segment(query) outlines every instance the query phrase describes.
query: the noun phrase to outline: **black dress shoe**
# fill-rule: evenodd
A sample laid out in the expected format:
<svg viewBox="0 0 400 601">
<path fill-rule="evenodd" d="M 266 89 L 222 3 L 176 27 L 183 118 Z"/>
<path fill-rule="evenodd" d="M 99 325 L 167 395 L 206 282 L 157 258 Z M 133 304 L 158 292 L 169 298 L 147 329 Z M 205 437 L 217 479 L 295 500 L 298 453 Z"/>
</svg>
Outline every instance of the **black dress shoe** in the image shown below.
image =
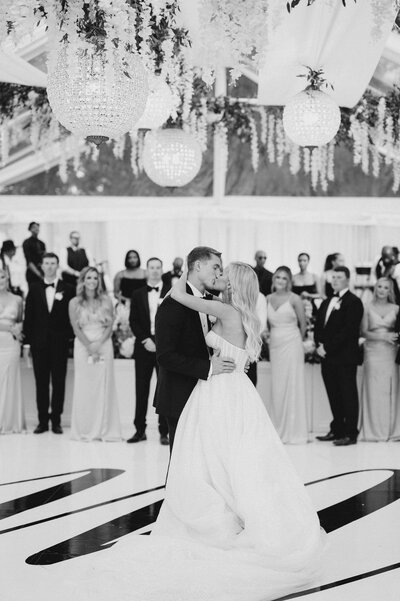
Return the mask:
<svg viewBox="0 0 400 601">
<path fill-rule="evenodd" d="M 47 425 L 44 425 L 40 424 L 34 429 L 33 433 L 36 434 L 40 434 L 45 432 L 49 429 Z"/>
<path fill-rule="evenodd" d="M 161 435 L 160 437 L 160 441 L 161 445 L 169 445 L 169 439 L 168 435 Z"/>
<path fill-rule="evenodd" d="M 63 430 L 61 426 L 62 425 L 53 425 L 52 428 L 52 432 L 56 434 L 63 434 Z"/>
<path fill-rule="evenodd" d="M 339 438 L 330 431 L 326 435 L 316 436 L 316 439 L 322 441 L 334 441 L 338 439 Z"/>
<path fill-rule="evenodd" d="M 138 442 L 147 440 L 147 437 L 145 433 L 141 433 L 137 432 L 130 438 L 126 440 L 127 443 L 136 443 Z"/>
<path fill-rule="evenodd" d="M 354 444 L 356 444 L 358 440 L 347 437 L 342 438 L 338 439 L 332 442 L 336 446 L 346 446 Z"/>
</svg>

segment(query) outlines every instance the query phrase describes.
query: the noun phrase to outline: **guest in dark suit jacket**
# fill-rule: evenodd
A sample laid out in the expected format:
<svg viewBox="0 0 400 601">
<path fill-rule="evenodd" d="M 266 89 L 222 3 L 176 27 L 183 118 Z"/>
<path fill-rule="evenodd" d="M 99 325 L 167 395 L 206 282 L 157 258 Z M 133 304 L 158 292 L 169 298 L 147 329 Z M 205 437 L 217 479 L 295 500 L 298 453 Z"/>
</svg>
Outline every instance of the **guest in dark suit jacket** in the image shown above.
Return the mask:
<svg viewBox="0 0 400 601">
<path fill-rule="evenodd" d="M 272 281 L 273 273 L 269 271 L 264 267 L 267 257 L 266 252 L 261 250 L 260 250 L 255 253 L 255 258 L 256 264 L 253 268 L 258 278 L 260 291 L 265 297 L 271 293 L 272 285 Z"/>
<path fill-rule="evenodd" d="M 155 331 L 155 318 L 160 304 L 168 290 L 167 286 L 162 283 L 162 261 L 154 257 L 147 260 L 147 285 L 134 292 L 132 296 L 130 311 L 130 325 L 135 338 L 134 357 L 135 363 L 136 405 L 134 423 L 136 430 L 135 434 L 126 441 L 130 444 L 146 440 L 146 418 L 151 378 L 155 368 L 158 374 L 158 366 L 156 358 Z M 168 432 L 168 426 L 164 416 L 159 415 L 159 424 L 160 442 L 165 445 L 169 445 Z"/>
<path fill-rule="evenodd" d="M 170 448 L 172 449 L 177 424 L 181 413 L 198 380 L 202 379 L 206 380 L 210 377 L 222 373 L 229 373 L 235 369 L 234 363 L 228 358 L 221 357 L 216 354 L 210 356 L 205 340 L 209 327 L 207 316 L 185 307 L 168 296 L 161 304 L 156 316 L 156 353 L 159 366 L 159 373 L 154 403 L 157 413 L 166 417 L 169 431 Z M 187 293 L 202 297 L 206 289 L 214 289 L 215 283 L 221 272 L 221 253 L 208 247 L 197 247 L 188 254 L 188 274 Z"/>
<path fill-rule="evenodd" d="M 176 257 L 173 262 L 173 270 L 169 271 L 162 275 L 162 280 L 167 289 L 167 290 L 171 289 L 174 284 L 176 280 L 180 278 L 182 274 L 183 263 L 183 259 L 179 257 Z"/>
<path fill-rule="evenodd" d="M 43 257 L 42 267 L 45 281 L 32 283 L 26 300 L 24 327 L 25 342 L 31 346 L 34 373 L 36 384 L 36 399 L 38 411 L 39 423 L 34 432 L 38 434 L 47 431 L 51 420 L 53 433 L 62 434 L 61 421 L 61 415 L 63 410 L 68 349 L 68 343 L 73 335 L 68 313 L 69 302 L 75 295 L 74 288 L 57 278 L 57 271 L 59 264 L 59 258 L 53 253 L 46 253 Z M 50 401 L 50 378 L 52 387 L 51 404 L 51 412 L 49 415 Z"/>
<path fill-rule="evenodd" d="M 332 285 L 334 292 L 334 296 L 323 301 L 318 311 L 314 331 L 317 350 L 322 359 L 321 367 L 323 379 L 327 392 L 333 417 L 328 434 L 317 437 L 319 440 L 332 441 L 338 446 L 353 444 L 357 441 L 358 431 L 357 427 L 359 406 L 356 378 L 357 368 L 360 356 L 359 345 L 360 326 L 363 314 L 363 306 L 361 300 L 349 291 L 349 284 L 350 272 L 347 267 L 342 266 L 334 268 L 332 276 Z"/>
</svg>

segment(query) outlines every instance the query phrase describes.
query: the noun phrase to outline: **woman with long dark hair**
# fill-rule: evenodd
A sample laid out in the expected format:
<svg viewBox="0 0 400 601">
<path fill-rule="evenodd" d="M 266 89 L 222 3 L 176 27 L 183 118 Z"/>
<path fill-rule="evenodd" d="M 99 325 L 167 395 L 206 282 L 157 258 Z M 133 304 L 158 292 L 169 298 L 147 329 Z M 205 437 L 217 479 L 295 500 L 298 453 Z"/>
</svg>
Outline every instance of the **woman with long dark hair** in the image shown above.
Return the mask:
<svg viewBox="0 0 400 601">
<path fill-rule="evenodd" d="M 139 253 L 135 250 L 129 250 L 126 254 L 124 263 L 125 265 L 125 269 L 120 271 L 115 275 L 114 282 L 114 295 L 117 300 L 124 303 L 131 300 L 133 292 L 146 285 L 146 271 L 141 268 L 141 261 Z"/>
<path fill-rule="evenodd" d="M 71 438 L 77 440 L 101 440 L 112 441 L 121 439 L 120 421 L 114 374 L 114 361 L 111 337 L 114 317 L 112 302 L 103 289 L 98 269 L 89 267 L 82 271 L 78 279 L 77 296 L 70 301 L 69 309 L 70 319 L 76 337 L 74 345 L 74 386 L 71 425 Z"/>
</svg>

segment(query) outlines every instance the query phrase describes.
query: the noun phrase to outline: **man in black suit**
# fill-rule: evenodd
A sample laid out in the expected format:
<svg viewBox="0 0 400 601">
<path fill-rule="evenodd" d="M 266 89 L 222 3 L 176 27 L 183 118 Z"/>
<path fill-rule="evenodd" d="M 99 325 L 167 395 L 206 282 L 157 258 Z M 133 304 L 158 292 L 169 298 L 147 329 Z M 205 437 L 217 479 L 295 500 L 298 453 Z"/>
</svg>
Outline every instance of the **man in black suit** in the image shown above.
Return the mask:
<svg viewBox="0 0 400 601">
<path fill-rule="evenodd" d="M 39 423 L 33 433 L 39 434 L 49 430 L 49 419 L 52 424 L 52 431 L 57 434 L 62 434 L 61 415 L 63 410 L 68 349 L 68 341 L 73 335 L 68 313 L 69 302 L 75 295 L 74 288 L 56 277 L 60 259 L 53 253 L 46 253 L 43 257 L 42 266 L 44 277 L 44 282 L 32 282 L 26 301 L 24 327 L 25 342 L 31 346 L 34 373 L 36 384 L 36 395 Z M 50 378 L 52 387 L 51 404 L 51 412 L 49 415 L 50 401 Z"/>
<path fill-rule="evenodd" d="M 335 293 L 332 298 L 324 300 L 319 309 L 317 315 L 314 333 L 318 353 L 322 359 L 321 367 L 323 379 L 327 392 L 333 417 L 328 434 L 316 438 L 325 441 L 333 441 L 336 446 L 343 446 L 356 443 L 358 434 L 357 424 L 358 420 L 358 395 L 356 377 L 359 360 L 359 342 L 360 326 L 363 314 L 363 306 L 361 300 L 349 291 L 350 270 L 346 267 L 342 266 L 334 268 L 332 278 L 332 287 Z"/>
<path fill-rule="evenodd" d="M 273 273 L 269 271 L 264 267 L 267 257 L 266 252 L 264 251 L 260 250 L 255 253 L 255 258 L 256 264 L 253 268 L 257 276 L 259 283 L 260 291 L 265 297 L 271 293 L 272 283 L 272 279 Z"/>
<path fill-rule="evenodd" d="M 141 288 L 133 293 L 130 311 L 130 325 L 135 338 L 134 356 L 135 362 L 136 406 L 134 423 L 136 430 L 135 434 L 126 441 L 129 443 L 134 443 L 146 440 L 146 418 L 151 378 L 155 368 L 158 374 L 158 365 L 156 359 L 155 330 L 155 319 L 158 308 L 169 288 L 161 281 L 163 261 L 154 257 L 147 260 L 147 271 L 148 275 L 147 286 Z M 169 445 L 168 432 L 168 426 L 164 416 L 159 415 L 159 424 L 160 442 L 164 445 Z"/>
<path fill-rule="evenodd" d="M 179 257 L 176 257 L 173 262 L 173 269 L 170 271 L 162 275 L 162 281 L 167 286 L 167 290 L 171 289 L 174 284 L 176 280 L 180 278 L 182 274 L 183 263 L 183 259 Z"/>
<path fill-rule="evenodd" d="M 223 373 L 230 373 L 236 368 L 232 359 L 221 357 L 215 352 L 212 357 L 204 339 L 210 327 L 207 316 L 183 306 L 168 296 L 161 305 L 156 316 L 156 353 L 159 366 L 159 373 L 154 403 L 158 414 L 165 416 L 168 424 L 170 445 L 171 451 L 179 417 L 198 380 L 205 379 Z M 213 289 L 222 269 L 220 252 L 208 247 L 197 247 L 189 253 L 187 260 L 188 268 L 187 293 L 203 298 L 206 289 Z"/>
<path fill-rule="evenodd" d="M 43 270 L 41 265 L 43 256 L 46 251 L 46 245 L 38 237 L 40 230 L 40 225 L 36 222 L 31 222 L 28 227 L 28 229 L 31 233 L 30 237 L 24 240 L 22 245 L 27 265 L 26 275 L 26 279 L 29 287 L 34 282 L 39 282 L 43 280 Z"/>
</svg>

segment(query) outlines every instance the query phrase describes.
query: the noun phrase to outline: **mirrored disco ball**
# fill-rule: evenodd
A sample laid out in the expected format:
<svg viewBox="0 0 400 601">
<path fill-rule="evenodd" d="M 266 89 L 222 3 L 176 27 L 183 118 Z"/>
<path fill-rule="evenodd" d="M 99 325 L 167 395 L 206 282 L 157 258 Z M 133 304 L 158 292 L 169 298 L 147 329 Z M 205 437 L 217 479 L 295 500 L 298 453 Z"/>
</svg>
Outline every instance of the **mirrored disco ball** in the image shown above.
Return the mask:
<svg viewBox="0 0 400 601">
<path fill-rule="evenodd" d="M 124 72 L 124 67 L 115 59 L 111 75 L 108 73 L 101 54 L 88 54 L 80 57 L 76 68 L 68 70 L 65 51 L 60 50 L 55 70 L 49 74 L 47 92 L 50 105 L 56 117 L 65 128 L 74 133 L 98 144 L 106 139 L 119 137 L 132 129 L 144 112 L 148 95 L 148 86 L 146 72 L 139 58 L 133 57 L 129 78 Z"/>
<path fill-rule="evenodd" d="M 339 107 L 335 101 L 328 95 L 318 90 L 310 90 L 302 91 L 293 97 L 286 105 L 283 112 L 283 127 L 288 137 L 295 143 L 301 146 L 320 146 L 326 144 L 332 140 L 338 131 L 340 126 L 341 116 Z"/>
<path fill-rule="evenodd" d="M 144 171 L 153 182 L 164 187 L 178 187 L 186 185 L 196 176 L 200 169 L 202 160 L 202 155 L 200 147 L 198 143 L 194 137 L 181 129 L 174 128 L 149 131 L 146 135 L 142 159 Z"/>
<path fill-rule="evenodd" d="M 149 87 L 150 89 L 144 113 L 137 123 L 135 128 L 140 129 L 156 129 L 160 127 L 168 120 L 175 108 L 175 104 L 174 97 L 169 86 L 161 77 L 157 76 L 152 79 L 154 80 L 149 82 Z"/>
</svg>

